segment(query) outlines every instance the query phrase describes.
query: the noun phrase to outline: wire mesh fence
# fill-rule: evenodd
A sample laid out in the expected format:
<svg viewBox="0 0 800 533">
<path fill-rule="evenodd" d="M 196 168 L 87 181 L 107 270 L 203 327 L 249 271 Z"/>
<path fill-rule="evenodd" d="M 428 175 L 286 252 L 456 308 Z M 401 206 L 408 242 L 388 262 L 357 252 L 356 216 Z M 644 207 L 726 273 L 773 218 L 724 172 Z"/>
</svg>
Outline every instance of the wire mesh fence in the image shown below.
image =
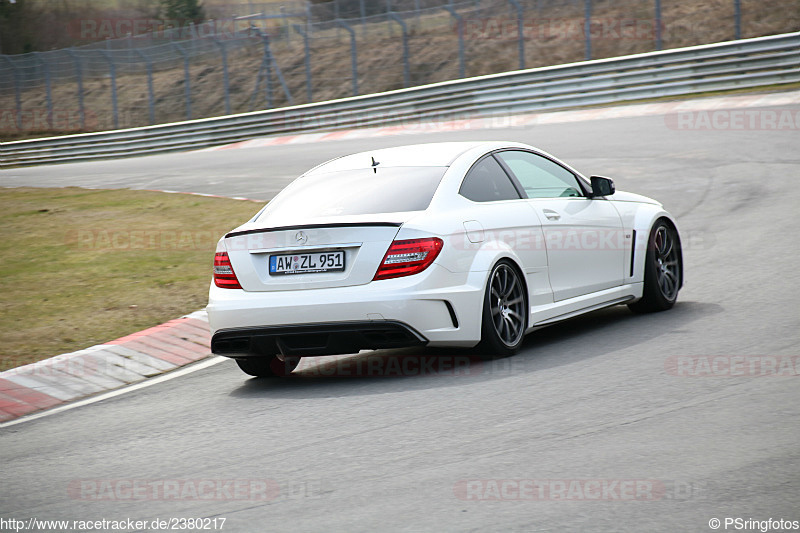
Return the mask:
<svg viewBox="0 0 800 533">
<path fill-rule="evenodd" d="M 135 33 L 137 20 L 68 20 L 82 37 L 92 41 L 72 48 L 15 55 L 0 55 L 0 133 L 7 137 L 115 129 L 230 114 L 371 93 L 484 74 L 784 32 L 800 30 L 797 0 L 776 0 L 768 6 L 755 0 L 709 0 L 702 4 L 689 0 L 424 0 L 338 0 L 322 3 L 209 5 L 207 15 L 216 17 L 202 24 L 149 20 L 139 23 L 143 33 Z"/>
</svg>

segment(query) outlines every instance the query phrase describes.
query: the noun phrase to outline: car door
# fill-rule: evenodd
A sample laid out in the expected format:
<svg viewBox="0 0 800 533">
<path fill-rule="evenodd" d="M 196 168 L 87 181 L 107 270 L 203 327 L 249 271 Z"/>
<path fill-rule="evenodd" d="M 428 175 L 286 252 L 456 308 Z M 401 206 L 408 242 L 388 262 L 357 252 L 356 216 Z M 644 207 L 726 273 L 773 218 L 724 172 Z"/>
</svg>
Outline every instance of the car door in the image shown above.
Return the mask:
<svg viewBox="0 0 800 533">
<path fill-rule="evenodd" d="M 469 240 L 472 247 L 494 253 L 506 247 L 512 249 L 519 259 L 526 279 L 530 307 L 552 303 L 552 293 L 547 276 L 547 256 L 541 224 L 536 214 L 532 212 L 516 185 L 497 159 L 490 154 L 478 160 L 467 173 L 460 187 L 459 195 L 471 201 L 463 215 L 465 238 Z"/>
<path fill-rule="evenodd" d="M 537 214 L 542 223 L 547 253 L 549 278 L 555 302 L 619 286 L 623 283 L 625 250 L 621 218 L 612 203 L 604 198 L 588 198 L 576 175 L 560 164 L 540 154 L 521 150 L 507 150 L 495 154 L 515 179 L 528 198 L 527 202 Z"/>
</svg>

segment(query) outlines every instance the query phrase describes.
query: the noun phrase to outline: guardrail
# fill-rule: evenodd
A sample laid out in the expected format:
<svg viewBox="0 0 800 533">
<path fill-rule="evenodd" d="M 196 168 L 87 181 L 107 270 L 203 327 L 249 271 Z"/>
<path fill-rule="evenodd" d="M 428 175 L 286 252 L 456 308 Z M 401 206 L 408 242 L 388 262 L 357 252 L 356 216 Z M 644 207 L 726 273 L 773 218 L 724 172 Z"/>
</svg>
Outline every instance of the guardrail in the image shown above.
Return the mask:
<svg viewBox="0 0 800 533">
<path fill-rule="evenodd" d="M 508 114 L 702 93 L 703 92 L 767 86 L 800 82 L 800 32 L 525 70 L 452 81 L 375 94 L 249 113 L 137 128 L 9 142 L 0 144 L 0 166 L 18 166 L 101 159 L 196 149 L 251 139 L 256 137 L 396 124 L 454 117 Z"/>
</svg>

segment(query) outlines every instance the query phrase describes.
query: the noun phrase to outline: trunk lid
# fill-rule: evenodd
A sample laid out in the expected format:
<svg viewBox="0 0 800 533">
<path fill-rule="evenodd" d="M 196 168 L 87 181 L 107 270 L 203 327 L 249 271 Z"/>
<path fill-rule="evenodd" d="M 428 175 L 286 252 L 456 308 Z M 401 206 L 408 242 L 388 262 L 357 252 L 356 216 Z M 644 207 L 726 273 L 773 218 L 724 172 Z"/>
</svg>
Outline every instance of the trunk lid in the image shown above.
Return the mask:
<svg viewBox="0 0 800 533">
<path fill-rule="evenodd" d="M 385 254 L 398 232 L 402 224 L 413 213 L 392 213 L 384 215 L 373 215 L 341 217 L 319 218 L 312 224 L 272 227 L 257 223 L 249 223 L 226 235 L 224 242 L 232 266 L 242 288 L 247 291 L 275 291 L 354 286 L 369 283 L 373 278 Z M 302 254 L 336 253 L 342 251 L 344 261 L 343 270 L 288 274 L 270 273 L 270 261 L 282 261 L 278 257 L 302 258 Z"/>
</svg>

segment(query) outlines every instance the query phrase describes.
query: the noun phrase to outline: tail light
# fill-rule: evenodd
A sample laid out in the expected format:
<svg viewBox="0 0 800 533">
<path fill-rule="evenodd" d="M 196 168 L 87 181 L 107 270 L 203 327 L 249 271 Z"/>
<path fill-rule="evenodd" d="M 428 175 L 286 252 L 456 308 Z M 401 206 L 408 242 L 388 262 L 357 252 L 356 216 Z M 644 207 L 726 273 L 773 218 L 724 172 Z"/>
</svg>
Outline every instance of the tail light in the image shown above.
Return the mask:
<svg viewBox="0 0 800 533">
<path fill-rule="evenodd" d="M 422 239 L 399 240 L 393 242 L 386 253 L 373 279 L 378 280 L 401 277 L 415 274 L 423 271 L 433 262 L 440 252 L 443 246 L 443 241 L 438 238 L 426 238 Z"/>
<path fill-rule="evenodd" d="M 220 288 L 241 289 L 240 285 L 230 262 L 227 252 L 216 252 L 214 259 L 213 275 L 215 284 Z"/>
</svg>

